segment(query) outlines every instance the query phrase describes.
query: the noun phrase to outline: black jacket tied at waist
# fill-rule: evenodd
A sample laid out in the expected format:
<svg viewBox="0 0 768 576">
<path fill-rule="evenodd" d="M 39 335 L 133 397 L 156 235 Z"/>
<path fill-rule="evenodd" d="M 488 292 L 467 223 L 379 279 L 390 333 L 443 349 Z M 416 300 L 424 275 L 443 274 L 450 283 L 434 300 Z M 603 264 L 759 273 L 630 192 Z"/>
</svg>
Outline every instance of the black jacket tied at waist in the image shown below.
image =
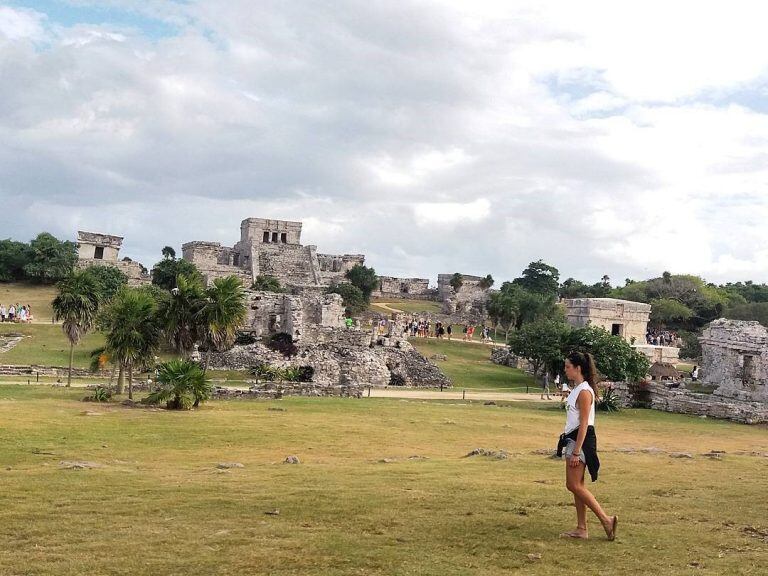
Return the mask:
<svg viewBox="0 0 768 576">
<path fill-rule="evenodd" d="M 597 441 L 594 426 L 588 426 L 586 435 L 581 450 L 584 455 L 586 463 L 592 482 L 597 481 L 600 464 L 597 452 Z M 576 441 L 579 429 L 577 428 L 567 434 L 560 435 L 557 447 L 557 456 L 562 458 L 563 449 L 566 445 L 568 440 Z"/>
</svg>

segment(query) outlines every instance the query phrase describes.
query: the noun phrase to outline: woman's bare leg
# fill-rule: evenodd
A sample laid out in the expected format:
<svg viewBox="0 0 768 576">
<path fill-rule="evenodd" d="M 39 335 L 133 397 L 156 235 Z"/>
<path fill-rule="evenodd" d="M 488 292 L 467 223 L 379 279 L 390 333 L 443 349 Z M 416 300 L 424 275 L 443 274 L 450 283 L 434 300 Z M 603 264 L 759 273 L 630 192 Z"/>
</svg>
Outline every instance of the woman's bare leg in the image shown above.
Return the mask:
<svg viewBox="0 0 768 576">
<path fill-rule="evenodd" d="M 607 534 L 611 531 L 613 524 L 613 518 L 606 514 L 594 496 L 586 487 L 584 483 L 585 466 L 583 462 L 576 467 L 570 467 L 566 461 L 566 483 L 568 490 L 574 494 L 574 498 L 580 500 L 582 504 L 582 509 L 585 506 L 590 508 L 598 518 L 603 526 Z M 586 534 L 586 520 L 583 527 Z M 577 502 L 577 518 L 579 511 Z M 584 509 L 584 515 L 586 518 L 586 513 Z"/>
</svg>

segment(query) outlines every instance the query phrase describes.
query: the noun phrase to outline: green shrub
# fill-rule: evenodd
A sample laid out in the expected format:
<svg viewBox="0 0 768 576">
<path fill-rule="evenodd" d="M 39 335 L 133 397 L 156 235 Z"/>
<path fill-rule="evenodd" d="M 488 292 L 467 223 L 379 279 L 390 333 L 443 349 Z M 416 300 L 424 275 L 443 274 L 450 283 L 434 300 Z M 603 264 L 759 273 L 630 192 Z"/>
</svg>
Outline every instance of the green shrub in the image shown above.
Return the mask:
<svg viewBox="0 0 768 576">
<path fill-rule="evenodd" d="M 620 410 L 621 406 L 621 400 L 613 388 L 607 387 L 603 392 L 596 404 L 596 409 L 601 411 L 610 412 L 616 412 Z"/>
</svg>

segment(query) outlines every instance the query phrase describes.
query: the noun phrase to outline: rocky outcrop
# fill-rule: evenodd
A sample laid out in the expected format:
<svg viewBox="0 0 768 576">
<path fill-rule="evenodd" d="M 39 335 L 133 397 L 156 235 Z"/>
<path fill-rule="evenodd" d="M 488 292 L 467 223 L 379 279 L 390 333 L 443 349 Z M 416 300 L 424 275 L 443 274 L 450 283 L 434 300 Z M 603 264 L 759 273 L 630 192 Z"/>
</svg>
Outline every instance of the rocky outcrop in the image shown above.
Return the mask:
<svg viewBox="0 0 768 576">
<path fill-rule="evenodd" d="M 262 363 L 277 368 L 311 366 L 314 370 L 312 384 L 324 386 L 371 386 L 378 387 L 392 385 L 415 387 L 450 387 L 450 381 L 438 368 L 417 352 L 407 340 L 392 336 L 377 336 L 373 338 L 369 333 L 354 329 L 337 329 L 313 325 L 297 345 L 297 354 L 287 357 L 269 348 L 261 342 L 243 346 L 236 346 L 228 351 L 211 354 L 210 367 L 216 369 L 247 370 Z"/>
</svg>

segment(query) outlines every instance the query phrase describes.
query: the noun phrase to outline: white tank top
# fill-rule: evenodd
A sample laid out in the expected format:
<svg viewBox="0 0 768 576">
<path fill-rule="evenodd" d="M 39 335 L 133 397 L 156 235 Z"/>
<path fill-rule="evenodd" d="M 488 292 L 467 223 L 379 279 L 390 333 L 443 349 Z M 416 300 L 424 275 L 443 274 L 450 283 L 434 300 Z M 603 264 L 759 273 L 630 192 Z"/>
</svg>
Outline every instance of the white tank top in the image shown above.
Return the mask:
<svg viewBox="0 0 768 576">
<path fill-rule="evenodd" d="M 566 401 L 566 421 L 564 433 L 567 434 L 580 427 L 580 418 L 579 409 L 577 405 L 577 400 L 582 390 L 588 390 L 592 397 L 588 421 L 588 425 L 594 426 L 595 418 L 595 400 L 594 393 L 589 383 L 585 381 L 573 389 L 570 393 Z"/>
</svg>

